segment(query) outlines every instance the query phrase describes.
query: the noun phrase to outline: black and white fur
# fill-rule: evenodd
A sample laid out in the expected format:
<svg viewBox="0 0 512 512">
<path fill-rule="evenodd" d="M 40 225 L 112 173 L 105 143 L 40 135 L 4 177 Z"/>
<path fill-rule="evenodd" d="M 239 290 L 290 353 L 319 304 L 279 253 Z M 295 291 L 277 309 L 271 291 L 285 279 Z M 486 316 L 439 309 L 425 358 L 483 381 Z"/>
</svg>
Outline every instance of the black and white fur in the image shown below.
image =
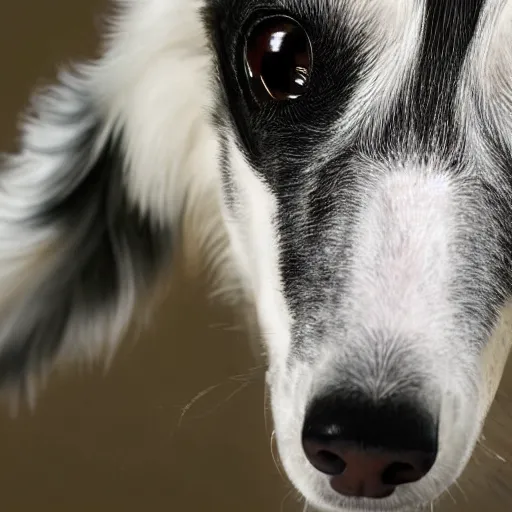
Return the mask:
<svg viewBox="0 0 512 512">
<path fill-rule="evenodd" d="M 209 255 L 221 288 L 232 294 L 235 282 L 243 296 L 253 299 L 268 358 L 268 378 L 280 456 L 290 479 L 311 505 L 321 510 L 407 510 L 433 501 L 458 478 L 468 461 L 501 378 L 511 341 L 512 305 L 512 0 L 121 0 L 102 59 L 60 77 L 60 84 L 36 97 L 32 116 L 24 123 L 20 154 L 5 158 L 0 179 L 0 383 L 31 386 L 32 375 L 47 371 L 54 362 L 84 354 L 94 357 L 113 350 L 127 328 L 139 302 L 158 285 L 160 275 L 171 265 L 176 245 L 194 237 Z M 441 407 L 440 454 L 429 476 L 378 502 L 343 498 L 330 489 L 326 478 L 306 462 L 299 438 L 308 401 L 327 388 L 338 385 L 380 399 L 396 393 L 412 393 L 428 407 Z M 315 66 L 310 91 L 297 102 L 259 106 L 246 101 L 244 77 L 236 70 L 238 41 L 245 21 L 262 7 L 290 14 L 304 25 L 312 41 Z"/>
</svg>

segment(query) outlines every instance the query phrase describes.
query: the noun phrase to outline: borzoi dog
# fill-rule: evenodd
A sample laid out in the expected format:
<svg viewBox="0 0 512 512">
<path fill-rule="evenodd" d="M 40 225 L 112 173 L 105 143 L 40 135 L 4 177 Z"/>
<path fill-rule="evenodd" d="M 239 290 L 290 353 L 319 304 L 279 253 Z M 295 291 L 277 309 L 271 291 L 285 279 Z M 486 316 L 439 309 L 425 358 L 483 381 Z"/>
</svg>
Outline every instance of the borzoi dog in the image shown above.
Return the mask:
<svg viewBox="0 0 512 512">
<path fill-rule="evenodd" d="M 0 384 L 30 391 L 35 379 L 58 362 L 81 356 L 96 357 L 113 351 L 143 299 L 151 296 L 181 243 L 196 235 L 210 257 L 220 285 L 252 303 L 268 360 L 267 377 L 280 456 L 288 476 L 310 505 L 321 511 L 407 511 L 432 502 L 457 480 L 470 458 L 503 373 L 511 342 L 512 280 L 512 0 L 118 0 L 101 58 L 59 76 L 59 84 L 37 94 L 24 123 L 19 153 L 4 158 L 0 180 Z M 195 235 L 183 229 L 183 218 L 194 217 Z"/>
</svg>

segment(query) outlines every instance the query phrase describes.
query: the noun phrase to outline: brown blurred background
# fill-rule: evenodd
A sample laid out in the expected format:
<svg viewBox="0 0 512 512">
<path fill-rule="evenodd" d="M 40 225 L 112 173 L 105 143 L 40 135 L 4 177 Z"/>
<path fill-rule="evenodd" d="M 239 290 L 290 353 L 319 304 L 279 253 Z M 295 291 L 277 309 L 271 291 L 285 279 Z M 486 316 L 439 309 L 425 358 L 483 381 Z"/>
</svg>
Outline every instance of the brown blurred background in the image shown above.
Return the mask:
<svg viewBox="0 0 512 512">
<path fill-rule="evenodd" d="M 270 444 L 271 422 L 264 415 L 264 371 L 251 357 L 243 331 L 237 328 L 232 313 L 208 302 L 201 279 L 192 279 L 179 269 L 169 297 L 157 315 L 153 326 L 138 342 L 125 344 L 108 372 L 98 371 L 54 376 L 33 413 L 25 410 L 14 420 L 0 411 L 0 508 L 1 512 L 136 511 L 290 512 L 303 510 L 287 482 L 280 476 L 272 460 Z M 106 0 L 24 0 L 4 3 L 0 10 L 0 59 L 2 74 L 0 85 L 0 151 L 15 149 L 16 118 L 34 86 L 53 77 L 57 65 L 94 54 Z M 508 372 L 489 421 L 484 445 L 480 446 L 460 488 L 454 488 L 435 511 L 503 512 L 512 510 L 512 472 L 508 460 L 512 460 L 512 404 L 506 393 L 512 386 L 512 368 Z"/>
</svg>

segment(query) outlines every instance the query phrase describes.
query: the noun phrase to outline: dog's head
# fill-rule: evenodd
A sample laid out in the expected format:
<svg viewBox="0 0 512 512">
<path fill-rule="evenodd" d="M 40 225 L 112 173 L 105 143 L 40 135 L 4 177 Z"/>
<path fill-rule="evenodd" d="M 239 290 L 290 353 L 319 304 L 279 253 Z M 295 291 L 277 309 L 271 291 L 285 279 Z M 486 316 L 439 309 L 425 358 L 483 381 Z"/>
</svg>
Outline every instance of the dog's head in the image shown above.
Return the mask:
<svg viewBox="0 0 512 512">
<path fill-rule="evenodd" d="M 156 282 L 157 270 L 167 263 L 178 220 L 189 210 L 194 213 L 203 242 L 215 242 L 219 233 L 227 234 L 228 245 L 215 260 L 225 280 L 234 275 L 254 300 L 269 361 L 268 378 L 279 452 L 290 479 L 312 505 L 322 510 L 405 510 L 433 501 L 459 477 L 470 457 L 498 385 L 509 350 L 512 307 L 512 85 L 512 43 L 506 38 L 512 18 L 512 4 L 505 0 L 338 0 L 129 0 L 104 58 L 77 82 L 67 83 L 38 108 L 43 120 L 29 125 L 24 154 L 10 161 L 1 193 L 10 214 L 0 217 L 0 227 L 6 234 L 22 227 L 24 253 L 15 261 L 9 240 L 0 237 L 0 276 L 14 297 L 4 309 L 2 376 L 20 376 L 69 348 L 77 341 L 118 337 L 140 293 Z M 45 263 L 34 269 L 36 255 Z"/>
</svg>

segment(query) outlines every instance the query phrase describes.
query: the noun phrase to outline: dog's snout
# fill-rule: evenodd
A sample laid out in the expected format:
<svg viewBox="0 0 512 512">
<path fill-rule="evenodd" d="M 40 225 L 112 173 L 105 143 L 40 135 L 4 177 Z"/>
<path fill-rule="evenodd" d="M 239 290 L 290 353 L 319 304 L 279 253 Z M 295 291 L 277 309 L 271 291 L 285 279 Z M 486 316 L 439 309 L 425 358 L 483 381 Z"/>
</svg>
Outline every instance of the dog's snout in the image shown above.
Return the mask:
<svg viewBox="0 0 512 512">
<path fill-rule="evenodd" d="M 320 472 L 331 476 L 331 486 L 336 492 L 348 496 L 383 498 L 391 495 L 398 486 L 418 481 L 428 474 L 434 463 L 437 455 L 437 416 L 410 402 L 387 401 L 383 403 L 374 403 L 356 398 L 344 399 L 339 393 L 315 401 L 309 409 L 303 429 L 303 446 L 307 459 Z"/>
</svg>

